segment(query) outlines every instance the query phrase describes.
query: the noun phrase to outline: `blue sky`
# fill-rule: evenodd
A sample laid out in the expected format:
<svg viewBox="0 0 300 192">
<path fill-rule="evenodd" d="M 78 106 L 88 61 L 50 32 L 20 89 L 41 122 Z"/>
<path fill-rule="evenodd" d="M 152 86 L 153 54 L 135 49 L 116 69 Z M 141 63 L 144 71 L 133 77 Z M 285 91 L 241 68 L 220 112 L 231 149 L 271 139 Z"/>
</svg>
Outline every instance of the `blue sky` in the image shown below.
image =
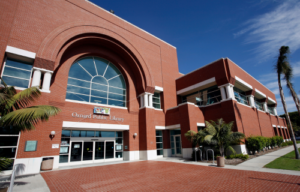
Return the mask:
<svg viewBox="0 0 300 192">
<path fill-rule="evenodd" d="M 99 0 L 92 0 L 92 2 L 107 10 L 113 9 L 116 15 L 141 28 L 176 47 L 180 72 L 185 74 L 213 61 L 223 57 L 228 57 L 257 79 L 272 91 L 274 92 L 278 103 L 278 114 L 284 114 L 278 89 L 277 78 L 274 69 L 274 65 L 276 62 L 279 48 L 283 45 L 289 46 L 291 51 L 290 58 L 290 62 L 294 70 L 294 76 L 293 81 L 296 92 L 300 95 L 300 0 L 249 0 L 245 1 L 237 0 L 216 0 L 212 1 L 196 0 L 182 1 L 184 0 L 154 0 L 148 1 L 126 0 L 111 0 L 107 1 Z M 291 96 L 286 88 L 284 88 L 286 100 L 289 112 L 296 111 L 295 105 Z"/>
</svg>

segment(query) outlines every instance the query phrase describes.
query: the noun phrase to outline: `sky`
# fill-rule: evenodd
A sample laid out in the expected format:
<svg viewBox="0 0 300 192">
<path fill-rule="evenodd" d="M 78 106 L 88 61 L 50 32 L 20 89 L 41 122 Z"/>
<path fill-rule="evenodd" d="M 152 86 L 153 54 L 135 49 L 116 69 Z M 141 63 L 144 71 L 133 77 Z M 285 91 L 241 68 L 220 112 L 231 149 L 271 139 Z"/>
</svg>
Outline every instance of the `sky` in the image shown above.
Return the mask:
<svg viewBox="0 0 300 192">
<path fill-rule="evenodd" d="M 114 10 L 116 15 L 176 47 L 179 67 L 179 71 L 184 74 L 188 73 L 198 68 L 221 58 L 228 57 L 268 88 L 275 94 L 278 105 L 277 110 L 279 115 L 284 113 L 279 93 L 277 76 L 274 67 L 276 63 L 280 47 L 284 45 L 290 47 L 289 61 L 293 68 L 293 82 L 295 90 L 300 98 L 300 0 L 226 0 L 214 0 L 210 1 L 198 0 L 145 0 L 141 1 L 135 0 L 90 0 L 94 3 L 107 10 Z M 290 112 L 296 111 L 295 104 L 286 86 L 284 81 L 282 81 L 288 110 Z"/>
</svg>

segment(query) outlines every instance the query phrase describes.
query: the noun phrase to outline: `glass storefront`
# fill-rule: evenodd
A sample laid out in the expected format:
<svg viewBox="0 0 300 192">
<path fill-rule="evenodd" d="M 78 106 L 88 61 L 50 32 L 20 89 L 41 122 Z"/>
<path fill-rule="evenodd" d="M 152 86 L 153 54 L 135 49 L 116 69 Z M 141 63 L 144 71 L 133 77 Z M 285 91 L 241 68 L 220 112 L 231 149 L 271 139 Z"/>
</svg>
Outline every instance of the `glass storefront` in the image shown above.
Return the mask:
<svg viewBox="0 0 300 192">
<path fill-rule="evenodd" d="M 62 130 L 61 145 L 60 150 L 59 163 L 85 162 L 95 162 L 107 160 L 119 159 L 123 158 L 123 131 L 96 131 L 74 130 Z"/>
</svg>

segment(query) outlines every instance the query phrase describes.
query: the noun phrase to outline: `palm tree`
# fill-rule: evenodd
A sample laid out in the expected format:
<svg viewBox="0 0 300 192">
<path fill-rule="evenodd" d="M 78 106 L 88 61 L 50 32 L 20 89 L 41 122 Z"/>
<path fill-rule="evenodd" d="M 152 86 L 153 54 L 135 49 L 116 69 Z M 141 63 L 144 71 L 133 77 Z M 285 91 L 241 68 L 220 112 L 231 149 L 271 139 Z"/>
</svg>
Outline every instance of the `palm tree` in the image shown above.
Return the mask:
<svg viewBox="0 0 300 192">
<path fill-rule="evenodd" d="M 17 92 L 13 86 L 7 86 L 1 77 L 0 78 L 2 81 L 3 85 L 1 85 L 0 90 L 0 128 L 3 129 L 11 127 L 18 131 L 25 131 L 25 130 L 29 131 L 35 129 L 35 125 L 39 122 L 44 122 L 48 120 L 50 116 L 57 115 L 60 111 L 60 109 L 54 106 L 42 105 L 31 106 L 31 103 L 35 101 L 40 97 L 41 93 L 37 87 L 32 87 L 19 92 Z M 6 167 L 10 164 L 11 160 L 6 158 L 0 158 L 0 170 Z"/>
<path fill-rule="evenodd" d="M 283 90 L 281 84 L 281 76 L 283 73 L 284 77 L 284 79 L 288 82 L 286 83 L 290 82 L 290 80 L 292 76 L 292 69 L 290 65 L 288 60 L 289 48 L 288 46 L 282 46 L 279 51 L 279 55 L 278 58 L 277 63 L 275 66 L 276 72 L 277 70 L 278 80 L 278 84 L 281 98 L 283 106 L 285 112 L 289 130 L 290 134 L 291 135 L 294 147 L 296 159 L 300 159 L 299 152 L 297 146 L 297 145 L 293 131 L 291 121 L 288 113 L 284 95 Z M 294 99 L 296 102 L 295 98 Z"/>
<path fill-rule="evenodd" d="M 205 120 L 207 129 L 206 127 L 205 131 L 209 134 L 207 134 L 204 139 L 207 143 L 215 144 L 219 148 L 221 156 L 224 157 L 225 155 L 225 150 L 229 150 L 235 153 L 235 151 L 230 145 L 235 142 L 240 142 L 241 139 L 245 138 L 245 134 L 238 132 L 232 132 L 233 121 L 227 124 L 224 122 L 222 118 L 216 121 L 216 122 L 211 120 L 210 122 L 206 121 Z"/>
<path fill-rule="evenodd" d="M 196 133 L 196 132 L 191 130 L 186 133 L 185 134 L 185 138 L 186 136 L 187 140 L 191 142 L 193 147 L 200 146 L 204 144 L 204 139 L 207 134 L 204 130 L 201 130 Z"/>
</svg>

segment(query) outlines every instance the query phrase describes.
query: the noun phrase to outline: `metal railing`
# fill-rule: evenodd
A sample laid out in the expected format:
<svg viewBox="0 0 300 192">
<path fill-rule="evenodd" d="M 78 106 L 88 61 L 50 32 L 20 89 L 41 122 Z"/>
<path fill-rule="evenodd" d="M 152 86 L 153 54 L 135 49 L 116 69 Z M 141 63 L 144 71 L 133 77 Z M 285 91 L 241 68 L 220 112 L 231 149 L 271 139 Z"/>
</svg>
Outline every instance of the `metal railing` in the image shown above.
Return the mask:
<svg viewBox="0 0 300 192">
<path fill-rule="evenodd" d="M 257 101 L 255 101 L 255 107 L 258 109 L 263 111 L 263 103 L 261 103 Z"/>
<path fill-rule="evenodd" d="M 199 106 L 204 106 L 220 102 L 222 99 L 221 95 L 220 94 L 220 90 L 216 90 L 209 92 L 205 94 L 204 93 L 204 92 L 194 94 L 187 97 L 185 101 L 184 99 L 183 102 L 190 102 L 195 104 Z"/>
</svg>

